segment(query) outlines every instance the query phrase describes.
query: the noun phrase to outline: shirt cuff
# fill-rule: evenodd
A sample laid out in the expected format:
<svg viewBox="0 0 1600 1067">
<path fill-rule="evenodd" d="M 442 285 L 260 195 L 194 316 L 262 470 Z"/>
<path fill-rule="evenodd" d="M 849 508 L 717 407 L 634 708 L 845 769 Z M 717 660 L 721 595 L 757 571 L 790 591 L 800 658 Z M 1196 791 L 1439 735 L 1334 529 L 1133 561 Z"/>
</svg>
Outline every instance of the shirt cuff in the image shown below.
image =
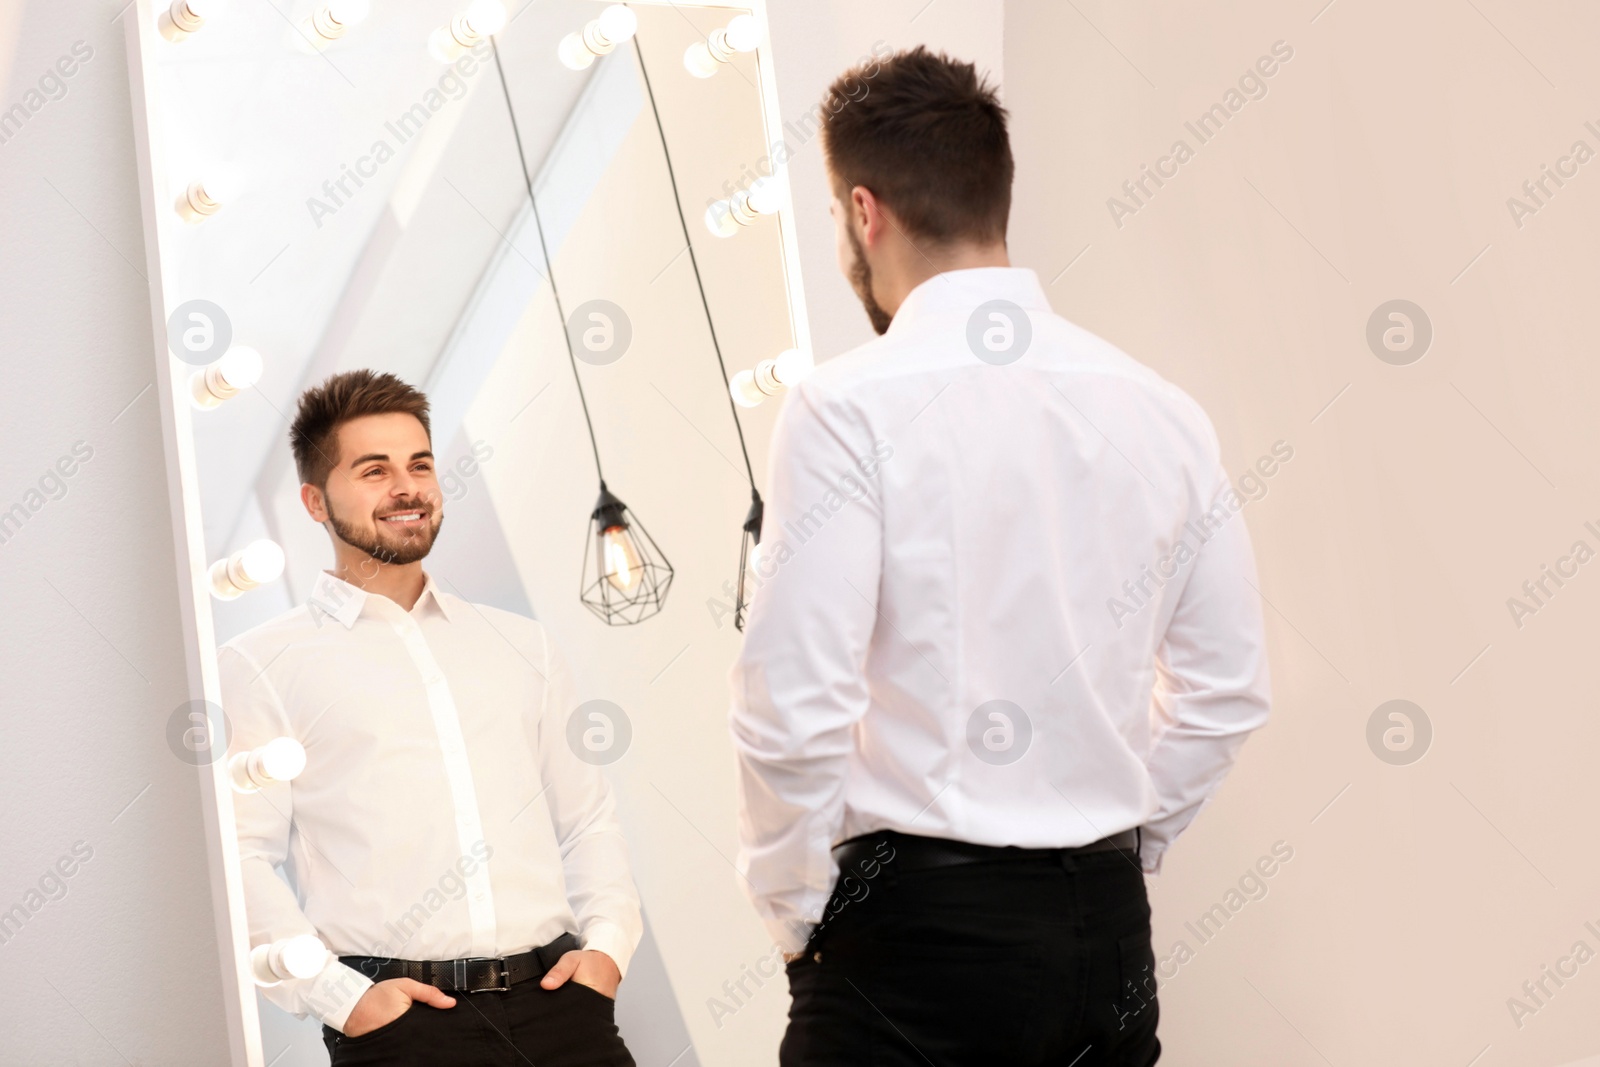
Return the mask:
<svg viewBox="0 0 1600 1067">
<path fill-rule="evenodd" d="M 315 977 L 304 980 L 301 993 L 308 1011 L 322 1023 L 342 1033 L 349 1015 L 360 998 L 374 984 L 372 980 L 335 958 Z"/>
<path fill-rule="evenodd" d="M 636 947 L 635 942 L 621 926 L 607 921 L 593 922 L 584 933 L 582 939 L 584 949 L 603 952 L 615 962 L 621 976 L 625 977 L 629 963 Z"/>
</svg>

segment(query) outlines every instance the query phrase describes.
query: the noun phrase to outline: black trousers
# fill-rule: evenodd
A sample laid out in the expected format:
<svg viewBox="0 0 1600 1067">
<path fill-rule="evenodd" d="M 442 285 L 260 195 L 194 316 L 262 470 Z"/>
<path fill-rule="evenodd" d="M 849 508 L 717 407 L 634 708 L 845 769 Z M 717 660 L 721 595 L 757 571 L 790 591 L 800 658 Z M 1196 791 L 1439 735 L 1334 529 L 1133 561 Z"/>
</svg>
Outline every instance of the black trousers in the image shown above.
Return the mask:
<svg viewBox="0 0 1600 1067">
<path fill-rule="evenodd" d="M 334 1067 L 382 1064 L 386 1067 L 524 1067 L 531 1062 L 539 1067 L 636 1067 L 614 1023 L 614 1000 L 571 979 L 553 990 L 544 990 L 535 979 L 513 984 L 508 992 L 454 993 L 455 1006 L 444 1010 L 417 1002 L 394 1021 L 355 1038 L 347 1037 L 324 1025 L 322 1034 Z"/>
<path fill-rule="evenodd" d="M 1008 859 L 920 871 L 900 871 L 891 859 L 871 872 L 842 871 L 826 915 L 802 958 L 786 965 L 793 1003 L 780 1053 L 781 1067 L 994 1067 L 1146 1067 L 1160 1058 L 1149 908 L 1142 872 L 1131 852 L 1112 850 L 1056 860 Z M 866 840 L 886 838 L 891 848 L 897 835 L 876 833 Z"/>
</svg>

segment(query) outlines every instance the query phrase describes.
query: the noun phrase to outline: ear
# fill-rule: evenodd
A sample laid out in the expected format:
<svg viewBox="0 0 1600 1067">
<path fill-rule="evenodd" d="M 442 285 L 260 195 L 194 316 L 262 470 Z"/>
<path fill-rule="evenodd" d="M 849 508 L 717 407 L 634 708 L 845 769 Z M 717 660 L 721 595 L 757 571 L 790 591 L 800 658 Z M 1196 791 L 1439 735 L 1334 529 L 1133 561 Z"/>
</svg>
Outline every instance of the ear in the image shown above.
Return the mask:
<svg viewBox="0 0 1600 1067">
<path fill-rule="evenodd" d="M 865 247 L 875 247 L 882 238 L 885 230 L 888 228 L 881 204 L 869 188 L 857 185 L 851 188 L 850 195 L 846 208 L 850 213 L 851 221 L 862 232 L 862 242 Z"/>
<path fill-rule="evenodd" d="M 321 490 L 308 483 L 301 485 L 300 495 L 303 505 L 312 519 L 320 524 L 327 521 L 328 515 Z"/>
</svg>

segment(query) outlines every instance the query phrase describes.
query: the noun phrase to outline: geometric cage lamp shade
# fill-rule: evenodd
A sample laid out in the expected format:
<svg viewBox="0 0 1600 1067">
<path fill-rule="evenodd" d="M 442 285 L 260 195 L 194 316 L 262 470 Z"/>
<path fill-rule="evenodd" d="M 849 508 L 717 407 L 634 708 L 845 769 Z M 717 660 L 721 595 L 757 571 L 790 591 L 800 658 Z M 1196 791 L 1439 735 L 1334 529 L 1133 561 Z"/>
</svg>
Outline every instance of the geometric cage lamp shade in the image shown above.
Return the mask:
<svg viewBox="0 0 1600 1067">
<path fill-rule="evenodd" d="M 602 479 L 586 542 L 581 599 L 607 625 L 632 625 L 660 612 L 675 572 L 649 534 L 621 500 L 612 494 Z"/>
</svg>

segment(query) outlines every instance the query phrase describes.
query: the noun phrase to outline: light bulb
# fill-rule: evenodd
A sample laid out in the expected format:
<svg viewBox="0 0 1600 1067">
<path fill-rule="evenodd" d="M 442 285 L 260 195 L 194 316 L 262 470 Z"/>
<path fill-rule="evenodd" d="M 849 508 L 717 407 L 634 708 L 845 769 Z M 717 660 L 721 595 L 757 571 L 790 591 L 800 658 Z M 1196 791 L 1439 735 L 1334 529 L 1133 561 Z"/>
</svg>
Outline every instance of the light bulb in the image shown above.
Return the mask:
<svg viewBox="0 0 1600 1067">
<path fill-rule="evenodd" d="M 737 403 L 746 407 L 756 407 L 768 398 L 793 386 L 810 374 L 814 368 L 814 361 L 809 353 L 799 349 L 788 349 L 775 358 L 760 361 L 755 369 L 738 372 L 730 382 L 730 394 Z"/>
<path fill-rule="evenodd" d="M 439 62 L 452 63 L 464 53 L 500 31 L 506 23 L 506 10 L 501 0 L 474 0 L 469 8 L 433 32 L 429 40 L 429 53 Z"/>
<path fill-rule="evenodd" d="M 738 230 L 739 224 L 734 218 L 728 201 L 719 200 L 714 202 L 707 207 L 704 217 L 705 224 L 710 232 L 717 237 L 730 237 Z"/>
<path fill-rule="evenodd" d="M 786 387 L 791 387 L 810 374 L 815 369 L 814 358 L 809 352 L 796 348 L 792 348 L 781 352 L 774 362 L 774 375 Z"/>
<path fill-rule="evenodd" d="M 177 199 L 175 206 L 180 215 L 189 223 L 198 223 L 216 214 L 239 197 L 244 185 L 243 177 L 239 169 L 226 165 L 216 165 L 209 168 L 203 175 L 192 182 Z"/>
<path fill-rule="evenodd" d="M 637 27 L 637 16 L 626 4 L 611 4 L 599 16 L 586 24 L 581 30 L 567 35 L 558 45 L 558 57 L 565 66 L 575 70 L 585 69 L 592 64 L 595 58 L 608 54 L 635 34 Z"/>
<path fill-rule="evenodd" d="M 782 190 L 782 181 L 775 175 L 758 177 L 749 187 L 747 198 L 749 206 L 760 214 L 767 215 L 774 214 L 779 210 Z"/>
<path fill-rule="evenodd" d="M 231 555 L 214 563 L 209 570 L 212 594 L 220 599 L 231 600 L 260 585 L 277 579 L 283 572 L 285 560 L 283 549 L 273 541 L 262 539 Z"/>
<path fill-rule="evenodd" d="M 684 64 L 689 73 L 700 78 L 710 78 L 737 53 L 754 51 L 758 47 L 760 39 L 760 27 L 754 16 L 747 14 L 738 15 L 725 27 L 715 30 L 705 39 L 691 44 L 684 53 Z"/>
<path fill-rule="evenodd" d="M 605 528 L 600 537 L 607 579 L 618 590 L 625 593 L 631 591 L 641 578 L 643 573 L 642 563 L 630 530 L 625 525 L 615 525 Z"/>
<path fill-rule="evenodd" d="M 324 0 L 302 24 L 302 41 L 319 51 L 343 36 L 352 27 L 364 20 L 370 12 L 370 0 Z"/>
<path fill-rule="evenodd" d="M 306 765 L 306 754 L 302 745 L 295 739 L 288 737 L 280 737 L 269 742 L 259 750 L 262 770 L 271 779 L 277 781 L 291 780 L 299 775 Z"/>
<path fill-rule="evenodd" d="M 468 9 L 465 18 L 474 33 L 481 38 L 496 35 L 505 26 L 507 19 L 507 12 L 501 0 L 475 0 Z"/>
<path fill-rule="evenodd" d="M 755 382 L 755 371 L 746 369 L 735 374 L 730 383 L 730 393 L 735 402 L 744 407 L 751 408 L 756 407 L 766 398 L 766 394 L 759 389 Z"/>
<path fill-rule="evenodd" d="M 252 976 L 257 985 L 270 987 L 286 980 L 311 978 L 319 974 L 327 964 L 330 954 L 325 944 L 314 934 L 304 934 L 256 946 L 251 950 L 250 961 Z"/>
<path fill-rule="evenodd" d="M 684 54 L 683 61 L 688 72 L 698 78 L 709 78 L 716 74 L 719 68 L 719 62 L 712 54 L 706 42 L 700 39 L 689 45 Z"/>
<path fill-rule="evenodd" d="M 173 43 L 182 43 L 204 26 L 207 19 L 214 14 L 219 5 L 213 0 L 173 0 L 158 18 L 158 29 L 163 38 Z"/>
<path fill-rule="evenodd" d="M 274 782 L 291 781 L 303 771 L 306 763 L 306 754 L 302 745 L 292 737 L 279 737 L 256 749 L 239 753 L 230 758 L 228 766 L 230 780 L 234 789 L 241 793 L 253 793 Z"/>
<path fill-rule="evenodd" d="M 753 15 L 746 13 L 739 15 L 732 19 L 724 31 L 728 43 L 735 51 L 747 53 L 755 50 L 759 44 L 760 32 L 759 24 Z"/>
<path fill-rule="evenodd" d="M 246 579 L 258 585 L 274 580 L 281 575 L 285 564 L 285 555 L 281 547 L 271 540 L 262 539 L 254 542 L 240 553 L 240 569 Z"/>
<path fill-rule="evenodd" d="M 212 409 L 258 382 L 263 370 L 263 362 L 259 352 L 248 346 L 234 345 L 217 361 L 195 371 L 190 378 L 190 399 L 196 407 L 205 410 Z"/>
<path fill-rule="evenodd" d="M 620 44 L 633 36 L 637 29 L 637 16 L 626 4 L 618 3 L 607 7 L 596 20 L 600 31 L 613 45 Z"/>
<path fill-rule="evenodd" d="M 260 353 L 252 347 L 241 345 L 233 345 L 216 364 L 220 375 L 227 384 L 236 391 L 254 386 L 260 379 L 263 369 L 263 362 Z"/>
<path fill-rule="evenodd" d="M 356 25 L 365 20 L 370 12 L 370 0 L 326 0 L 325 8 L 336 21 L 347 27 Z"/>
<path fill-rule="evenodd" d="M 558 57 L 563 64 L 572 70 L 582 70 L 592 65 L 596 57 L 584 44 L 580 33 L 574 32 L 565 36 L 558 46 Z"/>
<path fill-rule="evenodd" d="M 742 227 L 754 224 L 761 216 L 776 213 L 780 208 L 782 189 L 781 179 L 774 175 L 758 177 L 747 189 L 739 189 L 727 200 L 715 201 L 708 206 L 704 218 L 708 229 L 717 237 L 730 237 Z"/>
</svg>

